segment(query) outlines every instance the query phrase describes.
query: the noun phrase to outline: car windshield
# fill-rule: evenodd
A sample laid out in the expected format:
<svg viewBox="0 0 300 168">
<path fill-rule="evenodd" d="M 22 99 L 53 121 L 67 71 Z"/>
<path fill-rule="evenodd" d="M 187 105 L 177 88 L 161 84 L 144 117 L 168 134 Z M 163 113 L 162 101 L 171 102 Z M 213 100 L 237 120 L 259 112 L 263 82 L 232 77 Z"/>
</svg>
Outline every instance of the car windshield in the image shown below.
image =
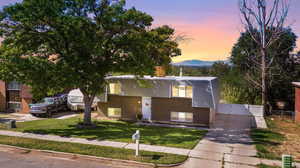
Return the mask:
<svg viewBox="0 0 300 168">
<path fill-rule="evenodd" d="M 69 96 L 68 100 L 69 100 L 70 103 L 83 103 L 83 97 L 77 96 Z"/>
<path fill-rule="evenodd" d="M 41 102 L 41 103 L 52 104 L 54 103 L 54 99 L 52 98 L 44 98 Z"/>
</svg>

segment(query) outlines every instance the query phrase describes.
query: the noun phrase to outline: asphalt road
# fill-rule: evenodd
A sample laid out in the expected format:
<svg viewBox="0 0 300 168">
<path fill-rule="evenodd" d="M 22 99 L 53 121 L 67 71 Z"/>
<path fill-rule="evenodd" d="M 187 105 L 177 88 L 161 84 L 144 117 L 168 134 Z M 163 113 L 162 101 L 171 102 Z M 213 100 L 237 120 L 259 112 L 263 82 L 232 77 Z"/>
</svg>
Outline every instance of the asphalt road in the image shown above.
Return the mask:
<svg viewBox="0 0 300 168">
<path fill-rule="evenodd" d="M 130 165 L 126 163 L 110 161 L 102 160 L 89 160 L 76 157 L 68 157 L 56 156 L 52 154 L 43 153 L 41 152 L 27 151 L 15 149 L 5 148 L 0 147 L 0 168 L 128 168 L 138 168 L 141 166 L 134 165 Z"/>
</svg>

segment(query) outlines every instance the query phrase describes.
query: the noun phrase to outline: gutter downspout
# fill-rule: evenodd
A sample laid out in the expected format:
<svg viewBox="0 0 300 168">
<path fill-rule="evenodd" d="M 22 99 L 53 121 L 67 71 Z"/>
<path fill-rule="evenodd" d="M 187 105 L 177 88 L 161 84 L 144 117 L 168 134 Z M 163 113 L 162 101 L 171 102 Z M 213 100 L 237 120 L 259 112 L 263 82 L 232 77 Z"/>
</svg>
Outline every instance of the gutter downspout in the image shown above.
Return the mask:
<svg viewBox="0 0 300 168">
<path fill-rule="evenodd" d="M 213 115 L 211 110 L 210 112 L 210 122 L 209 127 L 210 127 L 214 124 L 216 112 L 216 104 L 215 100 L 214 93 L 212 85 L 212 81 L 210 79 L 210 85 L 212 96 L 214 109 L 213 110 Z"/>
</svg>

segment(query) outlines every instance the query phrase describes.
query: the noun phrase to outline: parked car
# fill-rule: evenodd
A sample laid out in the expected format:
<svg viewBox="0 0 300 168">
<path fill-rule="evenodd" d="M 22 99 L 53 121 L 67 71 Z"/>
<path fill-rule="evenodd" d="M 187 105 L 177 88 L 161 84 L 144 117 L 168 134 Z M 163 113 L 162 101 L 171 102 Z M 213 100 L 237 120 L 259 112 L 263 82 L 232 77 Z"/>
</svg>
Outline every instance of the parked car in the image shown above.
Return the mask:
<svg viewBox="0 0 300 168">
<path fill-rule="evenodd" d="M 86 108 L 85 107 L 83 100 L 83 95 L 81 91 L 79 90 L 81 89 L 75 89 L 70 91 L 67 97 L 67 100 L 68 108 L 72 110 L 73 111 L 82 111 Z M 97 102 L 100 100 L 96 97 L 93 102 L 92 107 L 94 110 L 97 106 Z"/>
<path fill-rule="evenodd" d="M 61 95 L 57 97 L 47 97 L 43 99 L 39 102 L 35 104 L 31 104 L 30 107 L 30 113 L 35 116 L 46 115 L 49 117 L 52 116 L 53 113 L 58 113 L 56 112 L 64 111 L 68 110 L 67 103 L 67 95 Z"/>
</svg>

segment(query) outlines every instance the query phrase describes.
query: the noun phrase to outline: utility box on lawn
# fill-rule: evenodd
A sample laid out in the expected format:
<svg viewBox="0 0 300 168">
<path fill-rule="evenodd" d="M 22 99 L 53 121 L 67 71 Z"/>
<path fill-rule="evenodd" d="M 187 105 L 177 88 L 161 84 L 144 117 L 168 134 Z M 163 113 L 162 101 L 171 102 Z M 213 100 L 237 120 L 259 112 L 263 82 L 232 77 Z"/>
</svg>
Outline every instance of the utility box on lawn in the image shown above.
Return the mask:
<svg viewBox="0 0 300 168">
<path fill-rule="evenodd" d="M 16 128 L 16 120 L 9 120 L 7 123 L 7 128 L 9 129 Z"/>
<path fill-rule="evenodd" d="M 291 155 L 282 155 L 282 168 L 293 168 L 293 159 Z"/>
</svg>

